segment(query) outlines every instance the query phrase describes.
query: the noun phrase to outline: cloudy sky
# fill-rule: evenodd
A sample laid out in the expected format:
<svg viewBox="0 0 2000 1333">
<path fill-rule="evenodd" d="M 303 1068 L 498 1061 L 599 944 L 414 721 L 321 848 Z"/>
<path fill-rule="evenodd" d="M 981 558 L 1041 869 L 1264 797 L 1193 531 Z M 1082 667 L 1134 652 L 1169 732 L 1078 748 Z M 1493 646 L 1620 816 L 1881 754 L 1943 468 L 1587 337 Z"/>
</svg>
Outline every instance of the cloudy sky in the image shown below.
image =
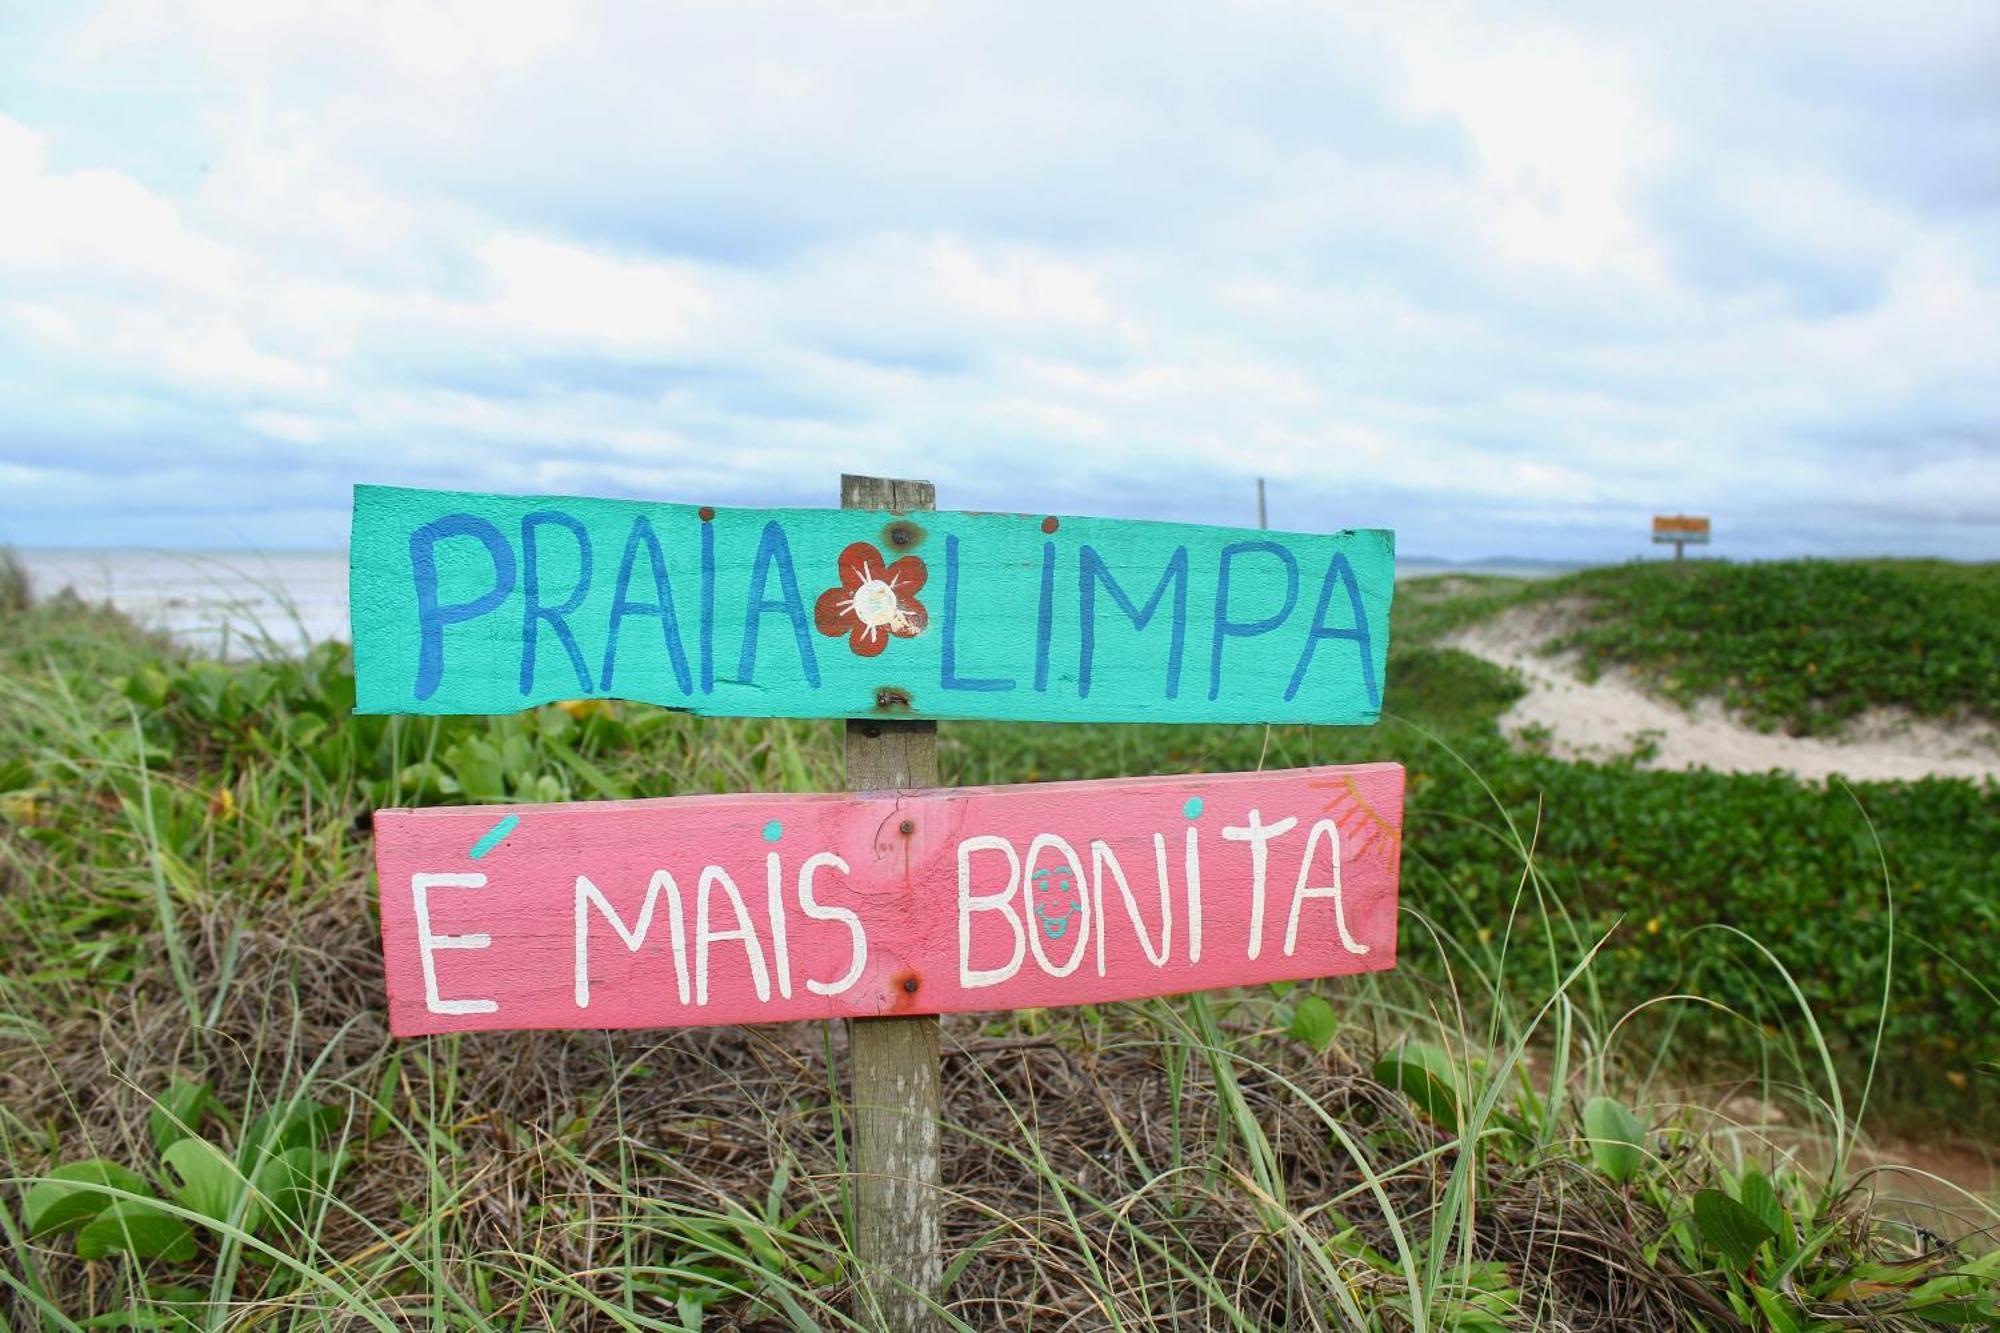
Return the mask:
<svg viewBox="0 0 2000 1333">
<path fill-rule="evenodd" d="M 1273 527 L 1392 526 L 1406 555 L 1619 558 L 1640 552 L 1653 511 L 1713 513 L 1721 553 L 1894 552 L 2000 559 L 2000 4 L 1353 5 L 613 3 L 602 0 L 224 0 L 27 5 L 0 3 L 0 540 L 25 545 L 340 547 L 354 481 L 740 504 L 831 504 L 841 470 L 933 478 L 944 506 L 1254 522 L 1254 477 L 1269 477 Z"/>
</svg>

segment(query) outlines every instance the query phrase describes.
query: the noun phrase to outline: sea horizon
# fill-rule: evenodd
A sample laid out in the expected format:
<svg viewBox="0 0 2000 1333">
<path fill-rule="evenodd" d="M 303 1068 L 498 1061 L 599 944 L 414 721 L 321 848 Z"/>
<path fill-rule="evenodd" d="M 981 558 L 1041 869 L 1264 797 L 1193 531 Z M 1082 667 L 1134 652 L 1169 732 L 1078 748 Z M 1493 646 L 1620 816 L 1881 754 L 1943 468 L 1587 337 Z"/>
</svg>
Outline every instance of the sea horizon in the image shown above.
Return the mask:
<svg viewBox="0 0 2000 1333">
<path fill-rule="evenodd" d="M 108 603 L 148 629 L 164 632 L 187 647 L 234 657 L 296 651 L 315 642 L 349 639 L 347 549 L 152 548 L 133 547 L 15 547 L 37 596 L 54 596 L 66 590 L 91 603 Z M 1414 556 L 1397 558 L 1397 580 L 1456 573 L 1549 578 L 1597 563 L 1502 556 L 1458 560 Z"/>
</svg>

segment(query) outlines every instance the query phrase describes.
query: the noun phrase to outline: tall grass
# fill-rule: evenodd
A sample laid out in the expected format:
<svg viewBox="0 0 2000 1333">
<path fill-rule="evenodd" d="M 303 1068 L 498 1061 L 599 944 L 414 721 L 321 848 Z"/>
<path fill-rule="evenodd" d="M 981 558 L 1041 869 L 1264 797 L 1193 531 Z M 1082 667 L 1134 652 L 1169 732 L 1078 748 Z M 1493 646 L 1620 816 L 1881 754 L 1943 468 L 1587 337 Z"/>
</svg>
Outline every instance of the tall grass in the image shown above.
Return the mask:
<svg viewBox="0 0 2000 1333">
<path fill-rule="evenodd" d="M 352 683 L 337 647 L 238 667 L 194 659 L 94 612 L 42 604 L 0 612 L 0 901 L 7 943 L 0 975 L 0 1320 L 12 1328 L 867 1328 L 847 1222 L 843 1031 L 806 1025 L 669 1032 L 486 1034 L 394 1042 L 384 1033 L 365 815 L 379 805 L 445 799 L 534 799 L 837 786 L 836 729 L 793 722 L 716 722 L 597 703 L 482 720 L 352 718 Z M 940 1319 L 958 1328 L 1912 1328 L 1993 1308 L 1992 1201 L 1959 1189 L 1899 1202 L 1881 1171 L 1849 1172 L 1868 1086 L 1845 1087 L 1814 1008 L 1754 930 L 1720 922 L 1794 1009 L 1761 1043 L 1766 1060 L 1747 1090 L 1786 1121 L 1738 1126 L 1712 1109 L 1746 1086 L 1702 1087 L 1672 1025 L 1640 1020 L 1711 1001 L 1696 993 L 1615 1006 L 1595 984 L 1603 937 L 1572 916 L 1537 854 L 1542 832 L 1495 797 L 1488 809 L 1447 811 L 1509 851 L 1509 916 L 1490 918 L 1492 891 L 1408 848 L 1398 973 L 1113 1006 L 947 1020 L 944 1137 L 947 1267 Z M 187 1228 L 188 1256 L 134 1259 L 138 1232 L 91 1260 L 72 1234 L 31 1235 L 30 1202 L 59 1166 L 95 1158 L 132 1169 L 141 1185 L 97 1182 L 96 1193 Z M 1703 1191 L 1766 1207 L 1781 1224 L 1739 1264 L 1703 1225 Z M 1032 761 L 969 727 L 947 735 L 947 764 L 979 777 L 1029 778 Z M 1129 770 L 1172 766 L 1119 729 L 1102 736 L 1101 763 Z M 215 1163 L 204 1195 L 181 1174 L 188 1156 Z M 324 1166 L 270 1175 L 281 1148 Z"/>
<path fill-rule="evenodd" d="M 12 548 L 0 547 L 0 616 L 24 616 L 34 601 L 32 580 L 24 562 Z"/>
</svg>

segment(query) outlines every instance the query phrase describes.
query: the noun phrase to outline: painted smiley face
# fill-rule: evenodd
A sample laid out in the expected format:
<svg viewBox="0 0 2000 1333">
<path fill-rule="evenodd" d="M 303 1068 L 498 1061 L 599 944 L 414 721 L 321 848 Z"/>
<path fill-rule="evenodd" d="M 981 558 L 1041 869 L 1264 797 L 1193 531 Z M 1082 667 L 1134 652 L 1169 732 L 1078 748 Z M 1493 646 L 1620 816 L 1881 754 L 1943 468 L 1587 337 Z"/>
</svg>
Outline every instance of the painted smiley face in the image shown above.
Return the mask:
<svg viewBox="0 0 2000 1333">
<path fill-rule="evenodd" d="M 1074 918 L 1082 910 L 1073 877 L 1067 868 L 1045 867 L 1034 871 L 1034 899 L 1033 912 L 1043 931 L 1050 940 L 1060 940 L 1065 936 Z"/>
</svg>

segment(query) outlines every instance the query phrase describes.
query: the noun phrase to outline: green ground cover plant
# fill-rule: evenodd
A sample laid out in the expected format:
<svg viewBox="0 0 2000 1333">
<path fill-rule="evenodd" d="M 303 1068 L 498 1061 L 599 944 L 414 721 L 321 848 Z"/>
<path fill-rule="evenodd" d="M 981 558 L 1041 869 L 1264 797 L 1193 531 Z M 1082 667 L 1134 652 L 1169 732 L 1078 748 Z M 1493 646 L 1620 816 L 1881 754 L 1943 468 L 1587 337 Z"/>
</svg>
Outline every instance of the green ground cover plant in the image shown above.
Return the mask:
<svg viewBox="0 0 2000 1333">
<path fill-rule="evenodd" d="M 1876 1072 L 1885 1124 L 1920 1133 L 2000 1131 L 2000 1034 L 1993 1025 L 2000 982 L 1992 946 L 2000 931 L 2000 790 L 1951 780 L 1824 789 L 1780 776 L 1650 771 L 1628 765 L 1573 764 L 1516 751 L 1490 730 L 1452 736 L 1448 750 L 1415 724 L 1390 722 L 1368 731 L 1182 728 L 1110 737 L 1027 736 L 1003 728 L 965 736 L 945 751 L 963 781 L 998 781 L 1008 771 L 1054 780 L 1148 769 L 1207 771 L 1394 758 L 1409 768 L 1404 900 L 1439 919 L 1467 964 L 1505 971 L 1523 987 L 1551 985 L 1552 962 L 1544 949 L 1502 951 L 1505 928 L 1571 942 L 1606 936 L 1589 983 L 1611 1004 L 1630 1008 L 1662 994 L 1699 993 L 1713 1005 L 1657 1007 L 1632 1020 L 1644 1031 L 1677 1029 L 1681 1046 L 1745 1071 L 1768 1067 L 1768 1032 L 1797 1007 L 1754 950 L 1718 924 L 1746 929 L 1785 961 L 1826 1031 L 1827 1044 L 1849 1077 L 1863 1076 L 1874 1056 L 1891 916 L 1899 958 L 1883 1032 L 1888 1054 Z M 1502 815 L 1535 844 L 1539 891 L 1518 903 L 1519 856 L 1492 823 Z M 1475 677 L 1485 665 L 1467 657 L 1462 674 Z M 1412 967 L 1440 966 L 1434 957 L 1409 960 Z"/>
<path fill-rule="evenodd" d="M 946 726 L 941 755 L 951 781 L 1011 781 L 1402 758 L 1412 772 L 1400 971 L 1340 982 L 946 1023 L 947 1313 L 959 1328 L 1926 1328 L 1993 1317 L 1992 1207 L 1971 1196 L 1899 1205 L 1897 1177 L 1849 1169 L 1858 1138 L 1882 1117 L 1973 1124 L 1993 1093 L 1991 919 L 1977 901 L 1992 878 L 2000 795 L 1962 782 L 1828 791 L 1791 782 L 1560 763 L 1512 751 L 1491 726 L 1515 689 L 1504 673 L 1428 641 L 1468 590 L 1490 609 L 1518 592 L 1496 582 L 1406 597 L 1386 723 L 1371 730 Z M 497 1034 L 393 1043 L 383 1030 L 367 814 L 382 805 L 837 787 L 837 728 L 783 721 L 719 722 L 593 700 L 496 719 L 355 718 L 344 649 L 226 664 L 191 658 L 109 614 L 53 598 L 0 616 L 0 1312 L 9 1328 L 851 1328 L 845 1221 L 842 1033 L 813 1025 L 642 1033 Z M 1787 1112 L 1785 1127 L 1729 1128 L 1708 1109 L 1738 1087 Z"/>
<path fill-rule="evenodd" d="M 1830 735 L 1870 707 L 1896 708 L 1924 717 L 1973 716 L 2000 721 L 2000 565 L 1965 565 L 1921 560 L 1797 561 L 1741 564 L 1721 561 L 1647 562 L 1586 570 L 1534 589 L 1536 598 L 1579 600 L 1582 620 L 1557 642 L 1581 652 L 1589 663 L 1633 666 L 1660 691 L 1683 702 L 1714 696 L 1755 724 L 1802 735 Z"/>
</svg>

